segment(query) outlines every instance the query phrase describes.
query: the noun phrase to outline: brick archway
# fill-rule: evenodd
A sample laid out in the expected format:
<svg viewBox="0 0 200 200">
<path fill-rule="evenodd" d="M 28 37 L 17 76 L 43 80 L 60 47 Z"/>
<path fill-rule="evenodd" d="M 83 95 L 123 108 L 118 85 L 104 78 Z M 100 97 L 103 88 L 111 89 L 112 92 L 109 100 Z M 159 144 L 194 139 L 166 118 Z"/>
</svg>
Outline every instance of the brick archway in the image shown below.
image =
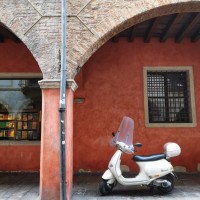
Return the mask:
<svg viewBox="0 0 200 200">
<path fill-rule="evenodd" d="M 40 182 L 41 188 L 40 192 L 42 199 L 56 199 L 59 195 L 59 160 L 58 123 L 59 116 L 53 111 L 58 110 L 59 84 L 57 83 L 59 78 L 59 64 L 60 54 L 59 56 L 61 33 L 61 16 L 60 1 L 28 0 L 21 0 L 19 1 L 11 0 L 9 1 L 4 1 L 0 3 L 0 16 L 1 22 L 16 34 L 24 43 L 28 48 L 38 63 L 40 68 L 43 73 L 43 78 L 49 80 L 41 82 L 44 100 L 43 119 L 46 123 L 42 127 L 43 134 L 42 149 L 43 160 L 41 170 L 41 178 Z M 168 1 L 160 0 L 68 0 L 68 38 L 67 43 L 68 79 L 76 76 L 78 66 L 82 67 L 91 56 L 97 50 L 107 41 L 112 37 L 123 30 L 133 25 L 154 17 L 168 14 L 184 12 L 200 12 L 200 0 L 172 0 Z M 71 133 L 67 133 L 69 142 L 73 141 L 73 91 L 70 87 L 68 90 L 68 107 L 70 111 L 66 117 L 69 127 L 65 128 Z M 68 194 L 70 197 L 72 188 L 73 161 L 72 146 L 66 145 L 70 154 L 68 157 L 68 165 L 72 166 L 67 170 Z M 52 166 L 52 160 L 54 160 L 54 166 Z M 48 137 L 50 133 L 53 137 Z"/>
<path fill-rule="evenodd" d="M 107 41 L 112 37 L 123 30 L 133 25 L 154 17 L 168 14 L 186 12 L 200 12 L 200 0 L 174 0 L 168 1 L 156 0 L 152 1 L 146 0 L 141 1 L 139 0 L 83 0 L 68 0 L 68 35 L 67 46 L 68 52 L 67 56 L 68 66 L 68 78 L 74 78 L 77 73 L 77 66 L 82 67 L 86 61 L 90 58 L 93 53 Z M 45 2 L 41 0 L 22 0 L 17 2 L 13 1 L 3 1 L 0 5 L 0 18 L 1 22 L 16 34 L 24 43 L 28 48 L 38 63 L 43 74 L 44 79 L 59 79 L 59 69 L 61 30 L 60 24 L 61 22 L 61 1 L 51 1 Z"/>
<path fill-rule="evenodd" d="M 77 1 L 70 3 L 69 16 L 69 35 L 68 39 L 69 43 L 69 48 L 68 61 L 75 66 L 69 70 L 72 70 L 69 72 L 71 77 L 75 77 L 77 73 L 76 67 L 79 66 L 79 67 L 83 66 L 86 61 L 90 58 L 92 54 L 106 42 L 118 33 L 127 28 L 133 25 L 158 16 L 166 15 L 175 13 L 188 12 L 200 12 L 200 1 L 180 0 L 165 1 L 157 0 L 153 1 L 145 0 L 141 1 L 137 0 L 133 1 L 128 0 L 120 1 L 108 1 L 94 0 L 86 1 L 86 0 L 81 2 Z M 72 38 L 72 34 L 77 36 Z"/>
</svg>

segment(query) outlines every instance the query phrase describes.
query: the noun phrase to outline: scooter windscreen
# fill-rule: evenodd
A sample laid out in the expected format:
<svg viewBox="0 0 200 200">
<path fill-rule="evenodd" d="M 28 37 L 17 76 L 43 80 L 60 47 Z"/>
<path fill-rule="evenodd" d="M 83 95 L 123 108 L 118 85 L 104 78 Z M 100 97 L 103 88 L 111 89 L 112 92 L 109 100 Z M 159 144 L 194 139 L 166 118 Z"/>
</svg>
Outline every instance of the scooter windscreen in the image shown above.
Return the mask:
<svg viewBox="0 0 200 200">
<path fill-rule="evenodd" d="M 118 142 L 122 142 L 129 146 L 133 146 L 133 137 L 134 123 L 133 119 L 130 118 L 126 116 L 124 116 L 119 127 L 117 132 L 115 136 L 113 141 L 114 143 Z"/>
</svg>

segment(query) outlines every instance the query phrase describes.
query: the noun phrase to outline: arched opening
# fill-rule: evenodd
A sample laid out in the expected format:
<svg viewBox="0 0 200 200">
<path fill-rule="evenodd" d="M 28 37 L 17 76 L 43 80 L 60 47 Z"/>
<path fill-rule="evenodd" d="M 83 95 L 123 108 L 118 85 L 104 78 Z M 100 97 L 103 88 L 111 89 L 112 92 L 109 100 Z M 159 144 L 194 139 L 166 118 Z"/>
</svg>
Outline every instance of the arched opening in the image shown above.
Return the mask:
<svg viewBox="0 0 200 200">
<path fill-rule="evenodd" d="M 42 73 L 37 63 L 28 49 L 22 41 L 3 24 L 0 22 L 0 98 L 0 149 L 1 153 L 0 160 L 0 171 L 2 172 L 36 172 L 35 177 L 27 175 L 22 174 L 21 177 L 27 184 L 33 180 L 34 184 L 37 184 L 37 188 L 39 182 L 40 160 L 41 115 L 42 102 L 41 90 L 37 82 L 42 79 Z M 16 173 L 16 176 L 10 177 L 9 173 L 7 175 L 8 179 L 16 180 L 17 185 L 20 175 Z M 2 174 L 3 178 L 6 174 Z M 12 185 L 15 181 L 12 181 Z"/>
<path fill-rule="evenodd" d="M 151 3 L 147 1 L 127 2 L 123 2 L 116 4 L 113 2 L 106 4 L 106 11 L 101 17 L 101 9 L 95 9 L 90 12 L 90 19 L 88 20 L 86 12 L 93 6 L 96 6 L 91 2 L 86 8 L 82 10 L 80 16 L 81 20 L 86 26 L 90 28 L 90 30 L 95 36 L 92 41 L 87 47 L 84 52 L 83 55 L 78 58 L 77 62 L 79 66 L 83 66 L 84 64 L 91 56 L 95 52 L 106 42 L 119 33 L 125 30 L 134 25 L 139 24 L 150 19 L 153 19 L 159 16 L 175 15 L 179 13 L 196 12 L 200 12 L 199 5 L 199 1 L 180 1 L 174 0 L 171 2 L 167 2 L 155 1 Z M 86 35 L 81 43 L 85 44 L 84 42 L 88 39 Z M 109 14 L 108 10 L 112 10 L 113 15 Z M 76 76 L 76 72 L 74 72 L 74 76 Z M 92 25 L 95 24 L 95 26 Z"/>
<path fill-rule="evenodd" d="M 192 171 L 198 171 L 199 161 L 197 158 L 200 150 L 198 147 L 198 142 L 200 138 L 198 124 L 199 120 L 196 116 L 200 109 L 198 101 L 200 95 L 198 91 L 199 79 L 198 77 L 200 60 L 198 54 L 199 50 L 200 26 L 199 22 L 200 16 L 199 12 L 186 12 L 182 13 L 170 13 L 170 15 L 164 15 L 155 17 L 134 25 L 116 35 L 106 43 L 90 58 L 76 78 L 79 88 L 75 94 L 77 104 L 74 105 L 75 115 L 74 138 L 74 165 L 75 171 L 83 170 L 88 171 L 102 171 L 106 169 L 110 159 L 113 154 L 113 150 L 109 145 L 109 139 L 113 131 L 116 131 L 123 116 L 126 115 L 135 119 L 135 129 L 134 142 L 141 141 L 144 145 L 140 152 L 145 154 L 162 152 L 164 143 L 171 141 L 177 142 L 182 147 L 182 155 L 173 159 L 173 163 L 177 170 Z M 154 112 L 150 112 L 148 101 L 153 101 L 159 109 L 159 114 L 154 107 Z M 126 157 L 124 161 L 131 170 L 135 170 L 130 157 Z M 168 91 L 161 90 L 166 87 L 163 81 L 165 76 L 168 83 Z M 156 91 L 149 89 L 152 84 Z M 169 98 L 165 98 L 166 92 Z M 180 80 L 179 77 L 186 77 Z M 195 147 L 196 151 L 191 150 Z"/>
</svg>

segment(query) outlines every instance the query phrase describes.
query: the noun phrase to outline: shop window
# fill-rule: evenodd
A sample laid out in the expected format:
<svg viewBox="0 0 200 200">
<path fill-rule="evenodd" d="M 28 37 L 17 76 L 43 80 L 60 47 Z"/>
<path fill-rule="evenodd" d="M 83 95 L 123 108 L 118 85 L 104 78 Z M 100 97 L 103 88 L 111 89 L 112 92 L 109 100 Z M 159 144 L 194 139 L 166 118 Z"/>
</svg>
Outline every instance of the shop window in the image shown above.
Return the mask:
<svg viewBox="0 0 200 200">
<path fill-rule="evenodd" d="M 0 80 L 0 94 L 1 92 L 0 99 L 0 140 L 40 140 L 41 114 L 41 92 L 40 88 L 38 84 L 38 79 L 29 79 L 27 80 Z"/>
<path fill-rule="evenodd" d="M 171 126 L 180 127 L 184 126 L 185 127 L 196 126 L 196 121 L 195 104 L 194 95 L 193 76 L 191 67 L 182 67 L 176 68 L 168 67 L 144 67 L 145 89 L 145 122 L 146 126 L 153 127 Z"/>
</svg>

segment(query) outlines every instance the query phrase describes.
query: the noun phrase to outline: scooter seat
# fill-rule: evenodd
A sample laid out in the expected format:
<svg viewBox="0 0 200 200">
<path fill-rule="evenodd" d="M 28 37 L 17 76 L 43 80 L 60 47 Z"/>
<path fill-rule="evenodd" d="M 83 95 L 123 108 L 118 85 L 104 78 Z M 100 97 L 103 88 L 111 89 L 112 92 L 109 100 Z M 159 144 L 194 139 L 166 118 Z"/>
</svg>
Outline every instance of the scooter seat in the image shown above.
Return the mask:
<svg viewBox="0 0 200 200">
<path fill-rule="evenodd" d="M 166 159 L 166 155 L 164 154 L 154 154 L 150 155 L 146 155 L 142 156 L 138 155 L 132 157 L 134 158 L 131 158 L 135 161 L 141 162 L 154 161 L 164 159 Z"/>
</svg>

